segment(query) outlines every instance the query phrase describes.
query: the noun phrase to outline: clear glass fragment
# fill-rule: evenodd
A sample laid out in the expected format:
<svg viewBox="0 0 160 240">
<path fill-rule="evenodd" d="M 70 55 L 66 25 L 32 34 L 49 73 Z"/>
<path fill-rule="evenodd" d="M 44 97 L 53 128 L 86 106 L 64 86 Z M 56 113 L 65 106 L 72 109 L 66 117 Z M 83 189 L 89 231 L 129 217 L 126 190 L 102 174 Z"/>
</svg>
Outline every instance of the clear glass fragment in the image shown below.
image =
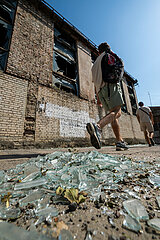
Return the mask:
<svg viewBox="0 0 160 240">
<path fill-rule="evenodd" d="M 91 234 L 90 231 L 87 231 L 86 235 L 84 240 L 92 240 L 93 239 Z"/>
<path fill-rule="evenodd" d="M 147 223 L 148 225 L 158 231 L 160 231 L 160 218 L 156 218 L 149 220 Z"/>
<path fill-rule="evenodd" d="M 22 211 L 18 208 L 10 208 L 12 207 L 7 208 L 2 206 L 0 206 L 0 219 L 8 220 L 11 219 L 16 219 L 20 216 L 21 212 Z"/>
<path fill-rule="evenodd" d="M 159 209 L 160 207 L 160 196 L 157 196 L 156 198 Z"/>
<path fill-rule="evenodd" d="M 140 199 L 140 198 L 135 192 L 130 190 L 131 189 L 125 189 L 124 192 L 128 194 L 130 196 L 135 198 Z"/>
<path fill-rule="evenodd" d="M 38 190 L 31 192 L 30 194 L 25 197 L 26 198 L 20 199 L 19 203 L 21 207 L 22 206 L 26 206 L 28 203 L 32 203 L 36 201 L 37 201 L 43 197 L 44 197 L 44 193 L 41 192 L 43 191 L 36 191 Z"/>
<path fill-rule="evenodd" d="M 130 199 L 132 200 L 127 200 L 123 202 L 123 206 L 129 215 L 134 218 L 138 221 L 140 220 L 141 221 L 147 221 L 149 218 L 148 214 L 145 208 L 139 200 L 135 199 Z"/>
<path fill-rule="evenodd" d="M 46 208 L 38 210 L 35 211 L 36 216 L 42 217 L 40 216 L 42 216 L 46 218 L 47 217 L 50 215 L 50 216 L 54 217 L 58 215 L 58 210 L 56 208 L 52 207 L 47 207 L 49 208 Z"/>
<path fill-rule="evenodd" d="M 128 215 L 125 215 L 125 218 L 123 222 L 123 227 L 127 229 L 135 232 L 139 232 L 141 230 L 141 226 L 139 222 L 135 219 Z"/>
<path fill-rule="evenodd" d="M 18 190 L 32 188 L 39 186 L 44 185 L 47 183 L 47 180 L 43 178 L 40 179 L 28 182 L 22 183 L 20 183 L 16 184 L 14 190 Z"/>
<path fill-rule="evenodd" d="M 156 187 L 160 187 L 160 176 L 155 174 L 155 175 L 149 177 L 149 181 Z"/>
</svg>

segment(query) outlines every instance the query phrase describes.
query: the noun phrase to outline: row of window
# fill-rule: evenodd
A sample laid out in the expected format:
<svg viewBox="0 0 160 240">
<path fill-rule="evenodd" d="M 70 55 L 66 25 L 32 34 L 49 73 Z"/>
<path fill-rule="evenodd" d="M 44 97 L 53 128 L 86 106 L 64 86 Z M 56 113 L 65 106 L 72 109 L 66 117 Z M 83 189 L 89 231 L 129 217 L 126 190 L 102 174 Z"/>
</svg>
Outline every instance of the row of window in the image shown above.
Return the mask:
<svg viewBox="0 0 160 240">
<path fill-rule="evenodd" d="M 54 42 L 53 65 L 53 86 L 68 92 L 71 92 L 76 95 L 79 95 L 78 70 L 76 44 L 75 40 L 68 34 L 62 31 L 55 27 L 54 30 Z M 0 5 L 0 31 L 1 35 L 0 40 L 0 69 L 5 70 L 7 60 L 9 51 L 9 47 L 12 33 L 15 13 L 16 10 L 17 0 L 1 0 Z M 136 102 L 135 96 L 132 84 L 127 80 L 128 89 L 130 100 L 132 107 L 133 114 L 136 114 L 137 107 Z M 127 111 L 126 103 L 122 108 L 123 112 L 127 112 Z M 96 61 L 96 56 L 92 55 L 92 62 Z M 124 91 L 123 93 L 124 100 L 125 100 Z M 121 85 L 122 90 L 123 92 L 123 88 Z"/>
<path fill-rule="evenodd" d="M 0 69 L 3 70 L 5 69 L 9 51 L 9 47 L 11 38 L 12 31 L 13 29 L 13 25 L 15 13 L 16 10 L 17 0 L 1 0 L 0 3 L 0 36 L 1 34 L 0 41 Z"/>
</svg>

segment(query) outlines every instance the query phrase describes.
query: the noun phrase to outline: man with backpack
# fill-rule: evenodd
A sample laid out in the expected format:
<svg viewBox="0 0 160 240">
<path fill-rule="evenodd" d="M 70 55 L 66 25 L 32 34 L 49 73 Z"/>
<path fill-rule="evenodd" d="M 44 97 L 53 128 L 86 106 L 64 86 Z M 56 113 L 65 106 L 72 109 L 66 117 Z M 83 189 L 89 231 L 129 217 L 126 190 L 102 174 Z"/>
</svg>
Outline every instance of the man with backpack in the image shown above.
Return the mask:
<svg viewBox="0 0 160 240">
<path fill-rule="evenodd" d="M 155 145 L 155 143 L 153 139 L 154 132 L 153 123 L 154 125 L 153 115 L 151 109 L 148 107 L 144 106 L 144 103 L 143 102 L 139 102 L 139 110 L 138 108 L 136 115 L 137 113 L 137 118 L 140 124 L 141 131 L 145 132 L 144 133 L 145 138 L 149 146 L 150 147 Z"/>
<path fill-rule="evenodd" d="M 104 107 L 106 114 L 103 118 L 98 121 L 97 124 L 91 123 L 87 123 L 86 129 L 90 135 L 90 139 L 92 144 L 95 148 L 100 149 L 101 145 L 100 139 L 102 130 L 103 127 L 110 123 L 111 125 L 117 141 L 116 146 L 116 150 L 124 150 L 128 148 L 122 138 L 120 132 L 120 128 L 119 124 L 118 119 L 121 115 L 121 107 L 124 103 L 123 101 L 121 88 L 120 85 L 120 81 L 123 75 L 124 71 L 124 66 L 122 61 L 116 54 L 112 52 L 110 46 L 106 42 L 100 44 L 98 48 L 99 52 L 99 55 L 96 60 L 92 68 L 92 80 L 94 83 L 97 96 L 97 104 Z"/>
</svg>

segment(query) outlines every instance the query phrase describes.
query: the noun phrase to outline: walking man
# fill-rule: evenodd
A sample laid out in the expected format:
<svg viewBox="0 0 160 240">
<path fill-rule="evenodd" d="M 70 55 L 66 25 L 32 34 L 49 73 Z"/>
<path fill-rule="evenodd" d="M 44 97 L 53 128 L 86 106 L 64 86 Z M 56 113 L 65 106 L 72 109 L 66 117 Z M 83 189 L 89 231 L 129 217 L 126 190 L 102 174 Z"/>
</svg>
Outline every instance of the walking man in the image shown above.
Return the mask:
<svg viewBox="0 0 160 240">
<path fill-rule="evenodd" d="M 153 115 L 150 108 L 145 106 L 143 102 L 139 102 L 139 109 L 137 111 L 137 118 L 140 124 L 141 131 L 145 132 L 144 133 L 145 138 L 150 147 L 155 145 L 155 143 L 153 139 L 154 131 L 153 125 L 154 125 Z"/>
<path fill-rule="evenodd" d="M 121 115 L 121 107 L 124 103 L 123 101 L 121 88 L 119 80 L 120 81 L 123 75 L 124 71 L 124 66 L 122 61 L 116 54 L 112 52 L 110 46 L 106 42 L 100 44 L 98 48 L 99 52 L 99 55 L 94 64 L 92 68 L 92 80 L 94 83 L 97 96 L 97 104 L 104 107 L 106 114 L 101 120 L 96 123 L 98 124 L 91 123 L 87 123 L 86 129 L 90 135 L 91 144 L 96 148 L 99 149 L 101 148 L 101 144 L 100 139 L 102 130 L 106 125 L 110 123 L 111 125 L 117 141 L 116 146 L 116 150 L 124 150 L 128 148 L 122 138 L 120 132 L 120 128 L 119 124 L 118 119 Z"/>
</svg>

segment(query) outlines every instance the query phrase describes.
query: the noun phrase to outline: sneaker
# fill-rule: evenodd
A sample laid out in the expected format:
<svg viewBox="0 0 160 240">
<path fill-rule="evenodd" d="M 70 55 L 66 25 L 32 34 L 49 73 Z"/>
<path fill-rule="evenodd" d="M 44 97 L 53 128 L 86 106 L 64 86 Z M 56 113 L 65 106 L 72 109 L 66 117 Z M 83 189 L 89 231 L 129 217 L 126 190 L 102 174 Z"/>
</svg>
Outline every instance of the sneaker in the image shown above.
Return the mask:
<svg viewBox="0 0 160 240">
<path fill-rule="evenodd" d="M 97 149 L 100 149 L 101 147 L 100 136 L 101 138 L 101 130 L 93 123 L 87 123 L 86 128 L 89 134 L 90 134 L 90 138 L 92 146 L 93 146 Z"/>
<path fill-rule="evenodd" d="M 122 141 L 118 141 L 120 142 L 117 142 L 116 147 L 116 151 L 121 151 L 129 149 L 128 148 L 126 145 L 126 143 Z"/>
<path fill-rule="evenodd" d="M 153 139 L 151 138 L 150 137 L 151 145 L 154 146 L 155 144 L 155 143 Z"/>
</svg>

